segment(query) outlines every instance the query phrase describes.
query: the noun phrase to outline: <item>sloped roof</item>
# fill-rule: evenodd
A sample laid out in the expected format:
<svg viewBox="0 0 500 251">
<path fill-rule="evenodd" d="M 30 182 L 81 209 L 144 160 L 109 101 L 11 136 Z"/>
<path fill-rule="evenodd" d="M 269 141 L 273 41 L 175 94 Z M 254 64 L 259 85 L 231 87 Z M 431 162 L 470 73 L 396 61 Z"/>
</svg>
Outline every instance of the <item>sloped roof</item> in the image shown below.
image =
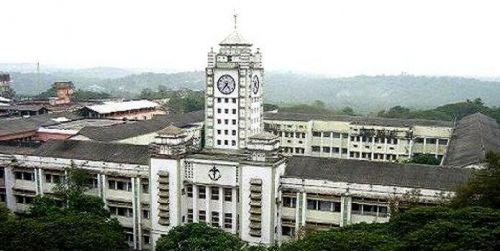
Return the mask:
<svg viewBox="0 0 500 251">
<path fill-rule="evenodd" d="M 114 102 L 107 102 L 103 104 L 97 105 L 86 106 L 86 108 L 99 113 L 102 114 L 108 114 L 114 112 L 121 112 L 125 111 L 141 109 L 146 108 L 154 108 L 159 106 L 160 105 L 156 103 L 148 100 L 134 100 L 136 101 Z"/>
<path fill-rule="evenodd" d="M 327 180 L 335 182 L 339 182 L 406 187 L 420 189 L 418 188 L 434 189 L 452 191 L 469 179 L 473 172 L 473 169 L 467 169 L 425 165 L 413 164 L 406 164 L 387 162 L 377 162 L 362 160 L 310 157 L 297 157 L 295 156 L 290 158 L 285 171 L 285 177 L 289 177 L 306 179 Z"/>
<path fill-rule="evenodd" d="M 250 136 L 250 139 L 255 139 L 266 140 L 277 139 L 278 137 L 278 136 L 272 133 L 264 131 L 260 132 L 260 133 Z"/>
<path fill-rule="evenodd" d="M 447 165 L 463 167 L 469 165 L 481 163 L 484 159 L 486 153 L 492 151 L 500 153 L 500 130 L 496 121 L 492 118 L 480 113 L 476 113 L 460 119 L 452 135 L 444 161 L 444 165 Z"/>
<path fill-rule="evenodd" d="M 240 35 L 239 32 L 235 29 L 232 33 L 227 36 L 219 45 L 224 46 L 239 46 L 237 45 L 245 46 L 249 46 L 253 45 Z"/>
<path fill-rule="evenodd" d="M 176 126 L 171 125 L 167 127 L 159 131 L 158 130 L 158 134 L 163 135 L 179 135 L 183 133 L 184 133 L 184 131 Z"/>
<path fill-rule="evenodd" d="M 52 125 L 59 124 L 57 120 L 58 118 L 63 117 L 67 118 L 69 120 L 75 120 L 83 118 L 76 113 L 66 112 L 58 112 L 60 113 L 55 113 L 32 116 L 26 118 L 20 117 L 8 118 L 0 119 L 0 136 L 2 136 L 32 131 L 36 131 L 39 127 Z"/>
<path fill-rule="evenodd" d="M 182 128 L 183 127 L 195 123 L 204 122 L 204 111 L 198 111 L 180 114 L 159 115 L 150 120 L 144 120 L 131 123 L 120 124 L 103 127 L 86 127 L 80 130 L 79 134 L 93 140 L 107 142 L 116 141 L 160 131 L 169 125 L 171 125 Z"/>
<path fill-rule="evenodd" d="M 50 157 L 68 159 L 86 160 L 97 161 L 120 163 L 132 164 L 149 165 L 149 161 L 150 157 L 149 152 L 149 146 L 145 145 L 118 144 L 112 143 L 106 143 L 91 141 L 61 140 L 52 140 L 43 144 L 31 154 L 37 156 Z"/>
<path fill-rule="evenodd" d="M 301 113 L 281 112 L 275 113 L 265 112 L 264 115 L 264 120 L 293 121 L 309 121 L 313 120 L 326 121 L 337 121 L 350 122 L 354 124 L 361 125 L 372 125 L 389 126 L 398 127 L 421 126 L 451 127 L 453 127 L 453 123 L 449 121 L 430 120 L 416 119 L 405 119 L 387 118 L 377 117 L 357 116 L 335 115 L 329 114 Z"/>
</svg>

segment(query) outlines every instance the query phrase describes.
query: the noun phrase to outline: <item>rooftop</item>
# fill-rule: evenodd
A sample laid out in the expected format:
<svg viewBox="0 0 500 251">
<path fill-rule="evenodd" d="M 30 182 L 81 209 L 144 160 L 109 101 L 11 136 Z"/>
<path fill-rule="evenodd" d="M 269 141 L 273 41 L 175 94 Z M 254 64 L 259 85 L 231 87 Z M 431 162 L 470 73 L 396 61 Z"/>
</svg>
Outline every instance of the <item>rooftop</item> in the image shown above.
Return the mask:
<svg viewBox="0 0 500 251">
<path fill-rule="evenodd" d="M 476 113 L 460 119 L 452 135 L 443 164 L 462 167 L 473 164 L 478 164 L 484 160 L 485 155 L 488 151 L 492 151 L 500 153 L 500 130 L 496 121 L 492 118 L 480 113 Z"/>
<path fill-rule="evenodd" d="M 181 128 L 194 123 L 198 123 L 204 120 L 204 110 L 180 114 L 159 115 L 150 120 L 144 120 L 131 123 L 118 124 L 104 127 L 86 127 L 80 130 L 79 134 L 92 140 L 108 142 L 130 138 L 151 133 L 157 132 L 171 125 Z"/>
<path fill-rule="evenodd" d="M 159 106 L 157 103 L 146 100 L 136 100 L 136 101 L 114 102 L 106 102 L 103 104 L 86 106 L 86 108 L 99 113 L 102 114 L 106 114 L 115 112 L 119 112 L 148 108 L 155 108 Z"/>
<path fill-rule="evenodd" d="M 107 143 L 88 141 L 64 140 L 54 140 L 52 141 L 48 141 L 32 152 L 32 155 L 37 156 L 71 159 L 85 160 L 109 162 L 129 164 L 149 165 L 149 161 L 150 157 L 149 152 L 149 146 L 140 145 L 120 144 Z"/>
<path fill-rule="evenodd" d="M 357 116 L 335 115 L 327 114 L 295 113 L 283 112 L 273 113 L 265 112 L 264 115 L 264 120 L 291 121 L 305 121 L 305 122 L 313 120 L 324 121 L 336 121 L 349 122 L 353 124 L 360 125 L 390 126 L 397 127 L 424 126 L 447 127 L 453 127 L 453 122 L 449 121 L 430 120 L 414 119 L 403 119 L 387 118 L 377 117 Z"/>
<path fill-rule="evenodd" d="M 218 44 L 221 46 L 251 46 L 252 44 L 242 37 L 236 29 L 232 32 L 232 33 L 227 36 L 223 41 Z"/>
<path fill-rule="evenodd" d="M 19 133 L 34 131 L 38 130 L 39 127 L 44 126 L 49 126 L 59 124 L 62 118 L 66 118 L 62 120 L 75 120 L 83 118 L 76 113 L 66 112 L 57 112 L 59 113 L 54 113 L 32 116 L 27 118 L 19 117 L 6 118 L 0 119 L 0 136 L 4 136 Z"/>
<path fill-rule="evenodd" d="M 388 162 L 376 162 L 361 160 L 309 157 L 291 157 L 288 162 L 284 177 L 289 177 L 305 179 L 327 180 L 335 182 L 340 182 L 404 187 L 434 189 L 452 191 L 469 179 L 474 170 L 438 166 L 434 166 L 414 164 L 404 164 Z"/>
</svg>

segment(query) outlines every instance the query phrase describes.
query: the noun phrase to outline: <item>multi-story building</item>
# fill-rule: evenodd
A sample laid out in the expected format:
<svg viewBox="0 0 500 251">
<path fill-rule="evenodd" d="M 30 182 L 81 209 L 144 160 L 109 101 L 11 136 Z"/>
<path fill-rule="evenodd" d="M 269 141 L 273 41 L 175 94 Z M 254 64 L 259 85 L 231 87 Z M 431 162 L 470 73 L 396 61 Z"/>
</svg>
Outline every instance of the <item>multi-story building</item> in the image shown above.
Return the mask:
<svg viewBox="0 0 500 251">
<path fill-rule="evenodd" d="M 206 76 L 206 103 L 204 127 L 192 119 L 179 117 L 178 121 L 160 120 L 140 121 L 87 130 L 83 129 L 70 140 L 49 141 L 34 147 L 0 146 L 0 199 L 12 210 L 18 212 L 28 210 L 34 196 L 50 194 L 54 186 L 64 175 L 66 167 L 75 166 L 89 171 L 94 176 L 89 193 L 100 197 L 113 216 L 117 218 L 126 230 L 129 243 L 134 249 L 152 249 L 156 241 L 173 227 L 194 222 L 205 223 L 234 234 L 250 244 L 271 244 L 292 238 L 302 229 L 340 227 L 361 222 L 387 222 L 391 213 L 390 205 L 411 201 L 423 204 L 437 203 L 454 195 L 454 190 L 469 179 L 474 169 L 456 167 L 481 167 L 481 159 L 486 151 L 500 151 L 500 133 L 496 122 L 482 115 L 472 115 L 461 120 L 457 129 L 445 122 L 386 120 L 355 118 L 306 118 L 277 115 L 267 115 L 268 132 L 264 131 L 262 105 L 264 77 L 260 52 L 252 50 L 252 46 L 236 30 L 222 42 L 219 52 L 210 51 Z M 431 153 L 445 156 L 444 166 L 433 166 L 370 160 L 389 160 L 406 158 L 415 153 Z M 280 141 L 298 155 L 311 156 L 285 156 L 280 153 Z"/>
<path fill-rule="evenodd" d="M 431 154 L 442 161 L 454 127 L 453 122 L 426 120 L 378 118 L 369 117 L 313 114 L 283 113 L 265 113 L 265 129 L 279 135 L 283 153 L 288 155 L 358 159 L 377 161 L 404 161 L 416 154 Z"/>
</svg>

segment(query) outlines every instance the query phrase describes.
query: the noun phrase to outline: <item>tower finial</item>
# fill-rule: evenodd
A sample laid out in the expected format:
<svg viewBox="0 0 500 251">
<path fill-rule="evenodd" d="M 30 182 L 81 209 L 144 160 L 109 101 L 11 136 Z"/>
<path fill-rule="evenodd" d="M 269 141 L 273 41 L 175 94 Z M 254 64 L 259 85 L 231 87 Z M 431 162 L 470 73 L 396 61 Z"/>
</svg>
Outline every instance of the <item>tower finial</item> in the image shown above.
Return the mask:
<svg viewBox="0 0 500 251">
<path fill-rule="evenodd" d="M 234 19 L 234 29 L 237 30 L 237 16 L 238 16 L 235 10 L 233 15 Z"/>
</svg>

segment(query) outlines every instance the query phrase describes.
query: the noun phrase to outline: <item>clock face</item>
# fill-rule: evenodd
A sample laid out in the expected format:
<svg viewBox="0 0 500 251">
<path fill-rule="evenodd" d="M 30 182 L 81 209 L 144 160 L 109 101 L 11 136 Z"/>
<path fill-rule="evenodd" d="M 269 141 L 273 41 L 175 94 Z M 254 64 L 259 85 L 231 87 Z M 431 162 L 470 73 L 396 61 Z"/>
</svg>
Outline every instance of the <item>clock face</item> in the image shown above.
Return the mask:
<svg viewBox="0 0 500 251">
<path fill-rule="evenodd" d="M 224 94 L 228 94 L 232 93 L 235 89 L 236 83 L 235 85 L 235 81 L 232 76 L 225 74 L 227 75 L 222 75 L 217 82 L 217 87 L 220 92 Z"/>
<path fill-rule="evenodd" d="M 252 81 L 252 90 L 254 94 L 257 94 L 259 89 L 260 85 L 259 79 L 257 75 L 254 75 Z"/>
</svg>

